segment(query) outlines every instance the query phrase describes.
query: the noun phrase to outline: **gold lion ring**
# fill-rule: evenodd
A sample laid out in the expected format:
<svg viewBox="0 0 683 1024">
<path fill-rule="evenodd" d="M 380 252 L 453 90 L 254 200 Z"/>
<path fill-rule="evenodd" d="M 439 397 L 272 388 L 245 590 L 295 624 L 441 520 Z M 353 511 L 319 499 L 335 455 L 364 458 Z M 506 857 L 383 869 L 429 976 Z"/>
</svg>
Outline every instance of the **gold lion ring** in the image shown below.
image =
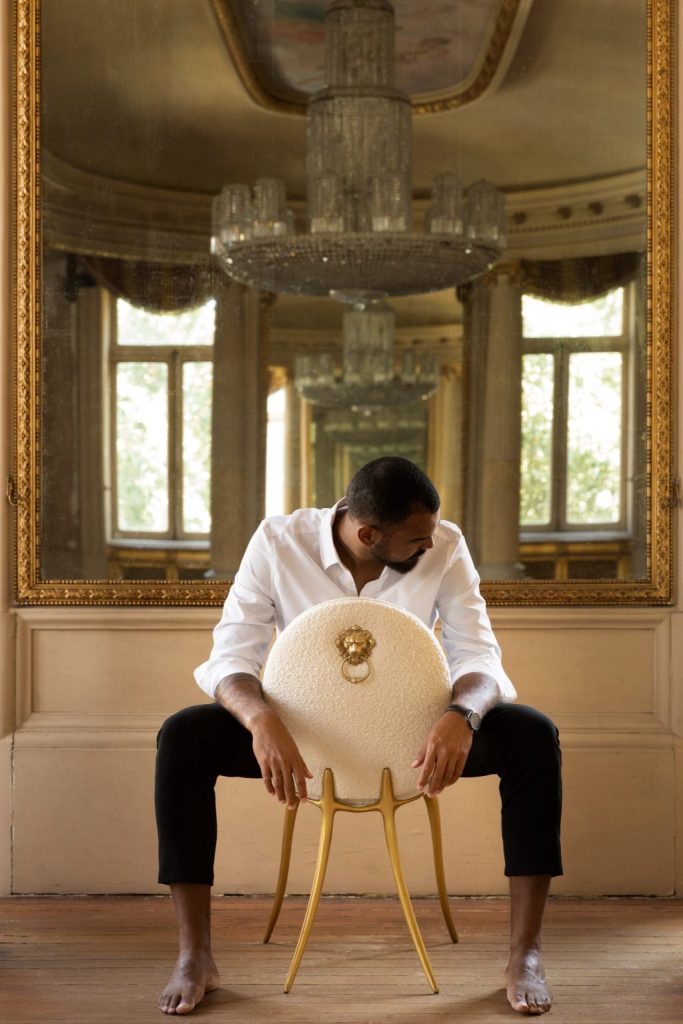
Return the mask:
<svg viewBox="0 0 683 1024">
<path fill-rule="evenodd" d="M 363 682 L 369 677 L 371 669 L 369 659 L 376 642 L 370 632 L 357 625 L 354 625 L 342 631 L 337 638 L 336 645 L 342 658 L 341 672 L 344 679 L 354 684 Z M 351 666 L 355 667 L 364 666 L 364 671 L 356 672 L 349 671 Z"/>
<path fill-rule="evenodd" d="M 358 663 L 354 661 L 351 657 L 348 657 L 343 660 L 341 667 L 341 672 L 344 679 L 354 684 L 363 682 L 370 676 L 370 665 L 368 661 L 361 662 L 360 664 L 364 666 L 365 670 L 363 675 L 351 673 L 347 666 L 351 665 L 358 666 Z"/>
</svg>

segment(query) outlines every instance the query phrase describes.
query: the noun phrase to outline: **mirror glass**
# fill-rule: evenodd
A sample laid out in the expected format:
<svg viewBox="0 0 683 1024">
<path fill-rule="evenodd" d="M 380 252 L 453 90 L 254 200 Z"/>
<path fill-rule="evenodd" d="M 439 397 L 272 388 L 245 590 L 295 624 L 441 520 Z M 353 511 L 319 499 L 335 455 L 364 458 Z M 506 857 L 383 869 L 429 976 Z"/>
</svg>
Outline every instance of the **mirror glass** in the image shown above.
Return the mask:
<svg viewBox="0 0 683 1024">
<path fill-rule="evenodd" d="M 344 306 L 333 299 L 259 293 L 231 279 L 211 254 L 211 200 L 224 186 L 276 175 L 285 181 L 289 205 L 301 231 L 306 226 L 306 97 L 321 87 L 325 0 L 302 5 L 291 0 L 41 0 L 41 142 L 40 571 L 41 580 L 160 581 L 228 580 L 260 518 L 306 505 L 328 506 L 339 498 L 355 468 L 380 454 L 402 454 L 426 468 L 442 495 L 442 515 L 462 524 L 484 581 L 635 581 L 647 576 L 646 5 L 639 0 L 502 0 L 457 4 L 396 2 L 397 86 L 412 96 L 412 194 L 416 230 L 421 230 L 435 176 L 455 172 L 466 185 L 485 178 L 504 192 L 507 216 L 506 249 L 494 269 L 455 288 L 386 299 L 393 314 L 395 382 L 375 404 L 311 401 L 311 367 L 327 366 L 332 383 L 354 372 L 344 353 Z M 432 377 L 427 393 L 407 402 L 401 393 L 421 371 Z"/>
</svg>

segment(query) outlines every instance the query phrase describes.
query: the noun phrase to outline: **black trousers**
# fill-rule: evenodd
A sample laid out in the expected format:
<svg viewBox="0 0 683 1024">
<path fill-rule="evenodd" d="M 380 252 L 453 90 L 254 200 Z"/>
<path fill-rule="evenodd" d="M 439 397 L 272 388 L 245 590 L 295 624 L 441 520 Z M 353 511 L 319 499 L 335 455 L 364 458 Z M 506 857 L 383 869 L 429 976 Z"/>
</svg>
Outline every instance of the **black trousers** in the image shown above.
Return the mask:
<svg viewBox="0 0 683 1024">
<path fill-rule="evenodd" d="M 202 704 L 177 712 L 164 723 L 157 738 L 156 809 L 159 840 L 159 883 L 212 883 L 217 830 L 214 789 L 218 776 L 260 778 L 260 770 L 253 752 L 251 733 L 218 704 Z M 560 844 L 561 788 L 561 756 L 557 729 L 546 716 L 532 708 L 516 704 L 499 704 L 489 711 L 474 738 L 463 776 L 499 775 L 502 806 L 502 830 L 506 875 L 562 875 Z"/>
</svg>

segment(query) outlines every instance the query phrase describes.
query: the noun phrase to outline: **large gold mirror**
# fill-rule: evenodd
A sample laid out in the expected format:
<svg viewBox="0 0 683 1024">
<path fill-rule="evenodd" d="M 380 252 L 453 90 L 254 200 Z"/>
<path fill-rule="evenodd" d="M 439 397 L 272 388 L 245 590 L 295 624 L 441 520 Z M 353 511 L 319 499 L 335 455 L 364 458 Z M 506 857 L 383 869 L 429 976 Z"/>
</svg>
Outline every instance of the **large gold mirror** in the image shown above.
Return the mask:
<svg viewBox="0 0 683 1024">
<path fill-rule="evenodd" d="M 412 97 L 412 216 L 422 225 L 434 176 L 457 171 L 466 184 L 485 178 L 505 193 L 507 226 L 504 252 L 493 268 L 454 287 L 388 299 L 382 308 L 392 322 L 397 391 L 369 405 L 315 397 L 322 366 L 331 388 L 338 387 L 351 328 L 339 301 L 255 290 L 231 278 L 211 253 L 211 201 L 227 182 L 249 184 L 274 174 L 284 180 L 295 225 L 306 228 L 306 99 L 322 85 L 323 0 L 303 5 L 284 0 L 15 0 L 15 200 L 16 468 L 8 494 L 16 509 L 17 601 L 36 604 L 212 604 L 221 602 L 249 537 L 263 515 L 334 503 L 358 465 L 383 453 L 400 453 L 423 465 L 440 490 L 443 516 L 462 524 L 492 604 L 662 604 L 672 600 L 671 513 L 672 66 L 673 0 L 484 0 L 476 5 L 396 2 L 397 85 Z M 409 403 L 409 385 L 426 366 L 431 386 Z"/>
</svg>

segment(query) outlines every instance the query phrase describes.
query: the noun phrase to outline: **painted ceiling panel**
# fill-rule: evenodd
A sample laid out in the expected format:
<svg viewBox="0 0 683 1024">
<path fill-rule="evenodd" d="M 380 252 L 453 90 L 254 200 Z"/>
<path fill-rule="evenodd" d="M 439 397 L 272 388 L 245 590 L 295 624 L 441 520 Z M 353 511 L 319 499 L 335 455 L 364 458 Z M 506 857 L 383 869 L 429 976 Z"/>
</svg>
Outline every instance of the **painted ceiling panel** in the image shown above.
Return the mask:
<svg viewBox="0 0 683 1024">
<path fill-rule="evenodd" d="M 484 59 L 493 30 L 505 4 L 503 0 L 427 0 L 417 3 L 413 0 L 395 0 L 396 23 L 397 87 L 412 95 L 459 91 L 476 72 Z M 324 23 L 327 0 L 233 0 L 249 58 L 265 88 L 278 95 L 287 95 L 293 91 L 310 94 L 324 86 L 323 63 Z"/>
</svg>

